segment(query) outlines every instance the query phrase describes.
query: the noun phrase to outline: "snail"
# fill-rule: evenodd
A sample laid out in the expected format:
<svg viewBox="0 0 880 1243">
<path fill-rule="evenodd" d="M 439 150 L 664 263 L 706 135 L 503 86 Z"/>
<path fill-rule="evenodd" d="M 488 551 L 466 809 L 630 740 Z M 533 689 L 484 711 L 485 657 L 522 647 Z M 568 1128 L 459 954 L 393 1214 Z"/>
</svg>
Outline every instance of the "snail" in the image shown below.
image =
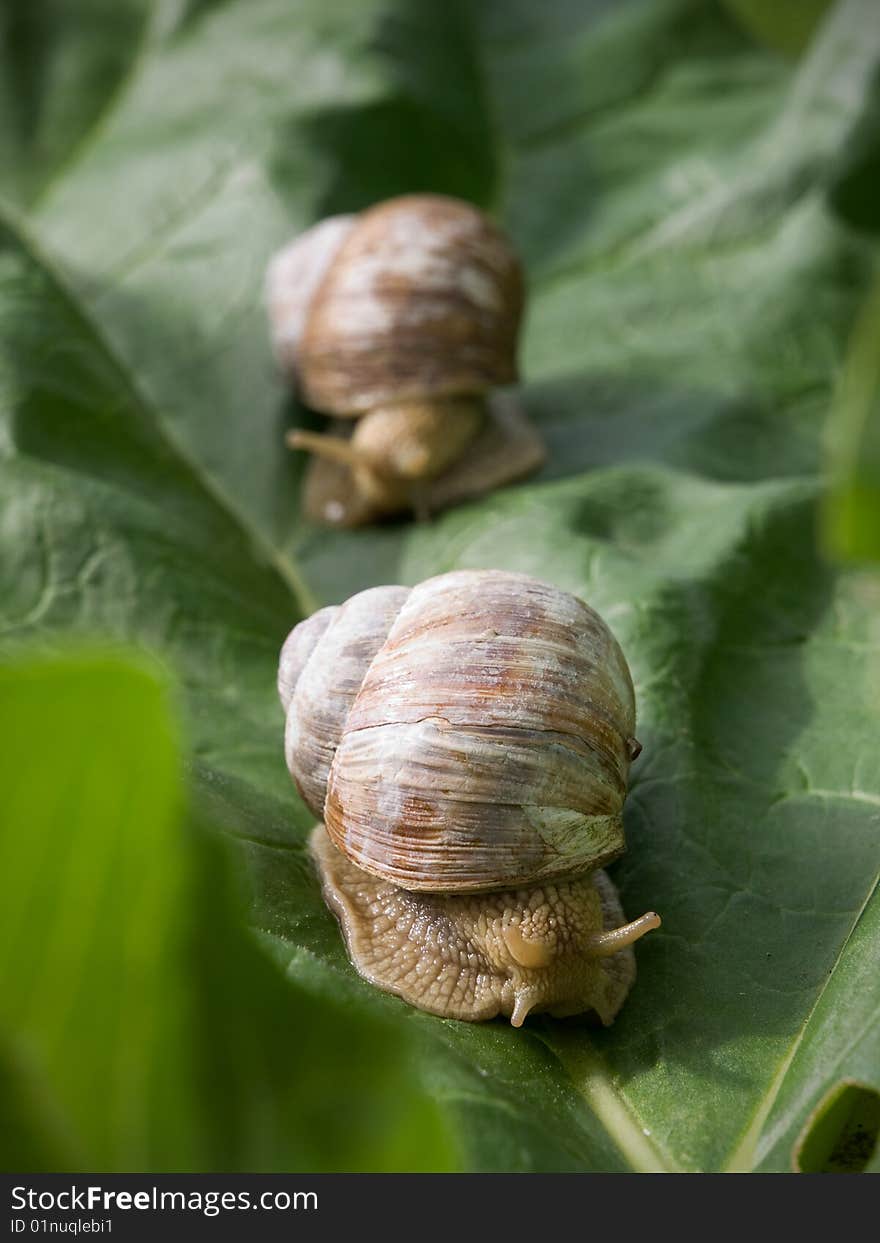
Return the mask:
<svg viewBox="0 0 880 1243">
<path fill-rule="evenodd" d="M 624 655 L 602 618 L 576 597 L 531 577 L 497 571 L 456 571 L 429 579 L 415 587 L 383 586 L 362 591 L 340 606 L 325 607 L 292 629 L 281 651 L 277 688 L 286 714 L 285 761 L 307 806 L 322 820 L 309 839 L 326 902 L 339 920 L 350 957 L 363 978 L 424 1010 L 450 1019 L 483 1020 L 503 1014 L 517 1027 L 534 1010 L 560 1017 L 592 1010 L 606 1026 L 613 1021 L 635 977 L 632 943 L 661 922 L 654 911 L 626 924 L 615 887 L 601 868 L 624 850 L 622 811 L 630 762 L 636 755 L 634 690 Z"/>
<path fill-rule="evenodd" d="M 309 518 L 352 527 L 406 509 L 424 515 L 528 474 L 542 463 L 545 454 L 539 437 L 512 397 L 490 391 L 517 380 L 516 348 L 524 301 L 522 268 L 508 241 L 483 212 L 467 203 L 439 195 L 419 194 L 394 198 L 357 214 L 333 216 L 312 227 L 273 257 L 266 275 L 266 300 L 276 357 L 307 405 L 340 421 L 331 435 L 297 429 L 288 435 L 287 444 L 314 454 L 305 482 L 304 507 Z"/>
</svg>

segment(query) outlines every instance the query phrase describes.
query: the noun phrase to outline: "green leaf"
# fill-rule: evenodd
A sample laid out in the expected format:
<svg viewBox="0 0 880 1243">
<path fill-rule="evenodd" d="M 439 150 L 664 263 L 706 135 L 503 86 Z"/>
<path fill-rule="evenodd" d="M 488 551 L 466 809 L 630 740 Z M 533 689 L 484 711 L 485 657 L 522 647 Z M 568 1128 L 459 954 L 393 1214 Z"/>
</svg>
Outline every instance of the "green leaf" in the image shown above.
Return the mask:
<svg viewBox="0 0 880 1243">
<path fill-rule="evenodd" d="M 113 73 L 96 74 L 70 45 L 81 80 L 104 85 L 103 103 L 65 161 L 25 148 L 6 209 L 0 265 L 0 498 L 0 625 L 6 643 L 92 631 L 149 645 L 181 684 L 185 744 L 209 819 L 224 826 L 250 883 L 263 948 L 308 995 L 419 1035 L 433 1095 L 452 1119 L 467 1169 L 789 1169 L 803 1126 L 839 1081 L 879 1088 L 878 1021 L 878 579 L 833 569 L 816 549 L 824 480 L 822 431 L 871 270 L 871 244 L 841 216 L 841 157 L 868 111 L 880 42 L 872 0 L 838 2 L 796 65 L 759 45 L 723 5 L 691 0 L 465 2 L 231 0 L 189 5 L 159 2 L 138 46 L 118 45 Z M 492 566 L 536 573 L 588 599 L 611 623 L 634 669 L 643 755 L 634 769 L 625 819 L 630 852 L 614 870 L 627 910 L 659 909 L 664 927 L 639 947 L 639 982 L 609 1031 L 536 1019 L 523 1030 L 437 1021 L 369 988 L 351 971 L 302 849 L 310 821 L 284 772 L 273 666 L 285 631 L 304 613 L 376 582 L 412 582 L 457 566 Z M 299 516 L 300 462 L 281 448 L 285 425 L 301 416 L 273 369 L 260 299 L 263 266 L 275 247 L 321 214 L 418 187 L 469 195 L 497 214 L 523 250 L 531 290 L 520 396 L 550 447 L 541 476 L 432 521 L 345 534 L 309 528 Z M 49 108 L 59 80 L 34 75 Z"/>
<path fill-rule="evenodd" d="M 824 507 L 824 532 L 826 543 L 831 553 L 842 559 L 854 561 L 880 561 L 880 280 L 878 276 L 857 323 L 830 421 L 828 437 L 831 449 L 830 484 Z"/>
<path fill-rule="evenodd" d="M 4 1169 L 127 1170 L 315 1170 L 335 1167 L 379 1169 L 446 1168 L 452 1155 L 434 1108 L 418 1089 L 408 1063 L 412 1043 L 383 1023 L 361 1017 L 288 983 L 254 943 L 240 916 L 240 898 L 223 853 L 196 822 L 185 823 L 181 776 L 165 688 L 143 663 L 97 654 L 16 664 L 0 671 L 0 873 L 3 877 L 0 929 L 0 1150 Z"/>
<path fill-rule="evenodd" d="M 128 77 L 136 71 L 140 50 L 148 35 L 150 7 L 147 0 L 78 0 L 75 12 L 64 0 L 5 0 L 0 12 L 0 164 L 7 174 L 6 192 L 27 201 L 33 200 L 68 162 L 76 158 L 80 142 L 88 139 L 100 120 L 108 99 L 124 91 Z"/>
<path fill-rule="evenodd" d="M 724 0 L 730 10 L 756 38 L 770 47 L 791 55 L 800 53 L 808 44 L 819 22 L 830 6 L 830 0 L 777 0 L 770 6 L 760 0 Z"/>
</svg>

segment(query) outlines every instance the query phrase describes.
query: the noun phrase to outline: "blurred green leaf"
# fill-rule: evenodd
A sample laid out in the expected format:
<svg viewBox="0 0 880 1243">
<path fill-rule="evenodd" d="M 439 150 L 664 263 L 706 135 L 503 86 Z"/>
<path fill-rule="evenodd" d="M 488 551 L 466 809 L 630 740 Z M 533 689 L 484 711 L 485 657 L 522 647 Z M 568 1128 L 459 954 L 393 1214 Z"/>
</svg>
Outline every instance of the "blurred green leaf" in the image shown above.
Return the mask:
<svg viewBox="0 0 880 1243">
<path fill-rule="evenodd" d="M 79 142 L 90 139 L 94 126 L 99 125 L 109 97 L 124 90 L 129 76 L 136 72 L 140 53 L 149 36 L 151 7 L 148 0 L 78 0 L 75 8 L 66 0 L 4 0 L 0 8 L 0 163 L 7 175 L 6 193 L 29 201 L 45 190 L 48 182 L 78 152 Z"/>
<path fill-rule="evenodd" d="M 207 816 L 225 827 L 253 889 L 252 921 L 292 982 L 353 1015 L 380 1016 L 426 1041 L 423 1070 L 455 1129 L 468 1169 L 790 1169 L 797 1136 L 830 1087 L 847 1077 L 878 1088 L 878 976 L 878 580 L 834 571 L 816 552 L 826 414 L 870 272 L 871 246 L 833 211 L 840 155 L 866 114 L 880 49 L 872 0 L 837 3 L 796 67 L 758 44 L 722 5 L 696 0 L 455 0 L 234 1 L 184 5 L 159 2 L 134 67 L 53 177 L 33 152 L 16 171 L 45 188 L 26 215 L 7 206 L 0 262 L 0 624 L 5 642 L 93 630 L 149 644 L 178 673 L 184 692 L 186 741 Z M 369 988 L 351 971 L 302 849 L 310 821 L 284 773 L 273 667 L 284 633 L 302 613 L 379 581 L 411 582 L 462 565 L 534 572 L 588 599 L 612 624 L 635 672 L 643 751 L 626 808 L 630 853 L 614 870 L 628 910 L 658 908 L 665 925 L 639 948 L 639 982 L 610 1031 L 535 1019 L 525 1030 L 439 1022 Z M 299 462 L 281 448 L 285 426 L 302 415 L 273 371 L 259 292 L 271 250 L 321 214 L 416 186 L 471 195 L 498 214 L 524 253 L 531 288 L 521 398 L 548 441 L 549 461 L 540 477 L 435 520 L 350 534 L 313 530 L 298 517 Z"/>
<path fill-rule="evenodd" d="M 0 868 L 3 889 L 0 916 L 0 1159 L 4 1169 L 201 1170 L 444 1169 L 454 1157 L 435 1109 L 416 1085 L 409 1041 L 389 1027 L 286 983 L 239 919 L 241 901 L 222 850 L 197 825 L 185 823 L 178 755 L 164 687 L 144 665 L 111 655 L 24 662 L 0 670 Z"/>
<path fill-rule="evenodd" d="M 770 5 L 764 0 L 723 0 L 729 9 L 753 36 L 770 47 L 790 55 L 797 55 L 807 46 L 821 19 L 831 6 L 833 0 L 774 0 Z"/>
<path fill-rule="evenodd" d="M 829 551 L 839 558 L 856 561 L 880 561 L 880 278 L 877 278 L 856 327 L 829 425 L 829 444 L 831 456 L 831 481 L 824 508 L 824 534 Z"/>
</svg>

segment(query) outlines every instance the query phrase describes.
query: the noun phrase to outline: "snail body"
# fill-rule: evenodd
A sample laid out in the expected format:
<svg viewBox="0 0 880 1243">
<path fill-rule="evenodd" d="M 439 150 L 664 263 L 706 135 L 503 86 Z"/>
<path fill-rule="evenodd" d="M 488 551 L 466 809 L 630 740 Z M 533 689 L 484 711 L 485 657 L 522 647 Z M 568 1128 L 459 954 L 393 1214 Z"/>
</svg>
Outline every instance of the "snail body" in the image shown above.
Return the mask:
<svg viewBox="0 0 880 1243">
<path fill-rule="evenodd" d="M 308 405 L 356 429 L 329 436 L 298 430 L 290 434 L 289 444 L 316 454 L 306 488 L 306 505 L 312 517 L 348 525 L 406 508 L 433 509 L 527 473 L 543 461 L 543 447 L 527 421 L 509 402 L 498 411 L 491 390 L 517 379 L 516 348 L 525 297 L 520 263 L 506 239 L 484 214 L 465 202 L 427 193 L 392 199 L 356 215 L 332 217 L 313 227 L 273 258 L 267 272 L 266 295 L 276 355 Z M 472 460 L 463 475 L 454 468 L 466 459 Z"/>
<path fill-rule="evenodd" d="M 366 980 L 437 1016 L 480 1022 L 502 1014 L 518 1027 L 533 1010 L 547 1010 L 557 1018 L 593 1009 L 605 1025 L 612 1023 L 635 977 L 635 961 L 625 939 L 602 942 L 624 919 L 614 886 L 601 868 L 578 878 L 529 889 L 475 895 L 414 893 L 361 872 L 333 844 L 321 825 L 312 833 L 311 850 L 320 872 L 326 901 L 339 920 L 350 957 Z M 643 928 L 637 924 L 627 935 L 639 935 Z"/>
<path fill-rule="evenodd" d="M 399 586 L 372 588 L 299 624 L 284 643 L 279 666 L 279 691 L 286 714 L 286 762 L 308 807 L 324 822 L 313 832 L 312 847 L 326 899 L 340 920 L 353 963 L 367 979 L 434 1013 L 473 1020 L 506 1013 L 517 1026 L 531 1009 L 565 1014 L 593 1008 L 605 1024 L 612 1021 L 635 974 L 630 942 L 660 921 L 652 914 L 625 926 L 613 885 L 599 868 L 625 849 L 621 817 L 629 763 L 637 753 L 633 688 L 624 656 L 604 622 L 578 599 L 527 576 L 491 571 L 463 571 L 439 576 L 410 589 Z"/>
</svg>

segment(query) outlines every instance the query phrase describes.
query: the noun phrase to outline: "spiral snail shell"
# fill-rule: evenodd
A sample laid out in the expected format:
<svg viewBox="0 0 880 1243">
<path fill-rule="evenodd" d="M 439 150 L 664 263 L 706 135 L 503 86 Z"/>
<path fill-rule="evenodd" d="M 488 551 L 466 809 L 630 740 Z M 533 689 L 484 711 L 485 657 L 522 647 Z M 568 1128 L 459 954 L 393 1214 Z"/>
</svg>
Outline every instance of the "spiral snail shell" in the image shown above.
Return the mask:
<svg viewBox="0 0 880 1243">
<path fill-rule="evenodd" d="M 296 430 L 287 443 L 315 454 L 306 483 L 305 504 L 310 517 L 348 526 L 406 508 L 429 512 L 528 473 L 543 461 L 543 445 L 516 404 L 489 391 L 517 380 L 516 348 L 525 297 L 520 263 L 503 234 L 474 206 L 445 196 L 422 194 L 394 198 L 358 214 L 330 217 L 309 230 L 273 257 L 267 272 L 266 297 L 276 356 L 308 405 L 355 427 L 330 436 Z"/>
<path fill-rule="evenodd" d="M 340 919 L 350 955 L 362 976 L 432 1013 L 471 1020 L 507 1014 L 517 1026 L 532 1009 L 563 1015 L 593 1008 L 605 1024 L 613 1020 L 635 975 L 630 942 L 660 922 L 653 912 L 625 927 L 614 887 L 599 868 L 625 849 L 621 816 L 629 765 L 640 749 L 633 736 L 635 708 L 631 677 L 621 649 L 602 619 L 578 599 L 536 579 L 497 571 L 458 571 L 430 579 L 411 589 L 397 586 L 371 588 L 298 624 L 283 645 L 279 667 L 279 693 L 286 712 L 286 762 L 308 807 L 322 820 L 311 839 L 327 902 Z"/>
</svg>

